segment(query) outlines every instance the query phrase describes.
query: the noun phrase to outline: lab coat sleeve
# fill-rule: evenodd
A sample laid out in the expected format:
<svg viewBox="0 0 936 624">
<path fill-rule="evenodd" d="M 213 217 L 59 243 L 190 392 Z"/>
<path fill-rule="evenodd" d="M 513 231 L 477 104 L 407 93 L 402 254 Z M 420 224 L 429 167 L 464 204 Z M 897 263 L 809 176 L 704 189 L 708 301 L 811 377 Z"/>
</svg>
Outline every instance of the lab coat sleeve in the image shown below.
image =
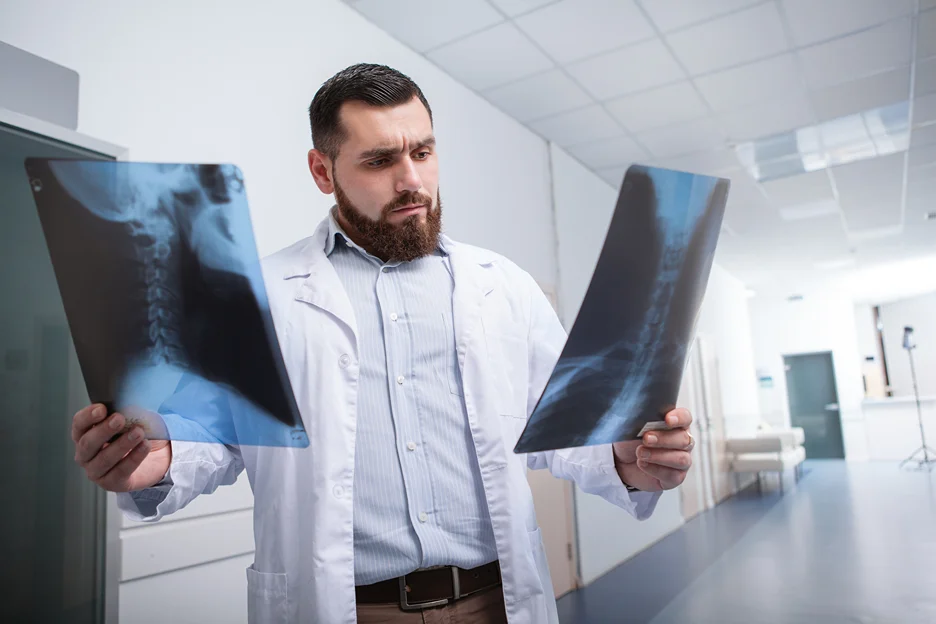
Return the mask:
<svg viewBox="0 0 936 624">
<path fill-rule="evenodd" d="M 574 481 L 582 491 L 600 496 L 611 503 L 627 511 L 640 521 L 647 518 L 652 514 L 661 493 L 634 492 L 629 494 L 615 468 L 611 444 L 584 447 L 532 453 L 527 456 L 528 468 L 533 469 L 548 468 L 555 477 Z M 566 342 L 567 335 L 548 300 L 535 282 L 530 278 L 530 308 L 529 361 L 530 379 L 527 408 L 528 417 L 533 410 L 548 380 Z"/>
<path fill-rule="evenodd" d="M 117 504 L 126 516 L 135 521 L 151 522 L 182 509 L 199 495 L 213 493 L 219 486 L 233 484 L 244 467 L 242 456 L 236 446 L 211 441 L 213 437 L 209 430 L 189 420 L 185 422 L 188 436 L 202 441 L 171 440 L 172 458 L 169 471 L 163 479 L 153 487 L 138 491 L 117 494 Z M 184 418 L 178 413 L 188 410 L 199 410 L 200 422 L 227 423 L 231 420 L 227 401 L 219 398 L 217 394 L 212 392 L 209 383 L 195 382 L 182 387 L 162 405 L 160 412 L 166 420 Z"/>
</svg>

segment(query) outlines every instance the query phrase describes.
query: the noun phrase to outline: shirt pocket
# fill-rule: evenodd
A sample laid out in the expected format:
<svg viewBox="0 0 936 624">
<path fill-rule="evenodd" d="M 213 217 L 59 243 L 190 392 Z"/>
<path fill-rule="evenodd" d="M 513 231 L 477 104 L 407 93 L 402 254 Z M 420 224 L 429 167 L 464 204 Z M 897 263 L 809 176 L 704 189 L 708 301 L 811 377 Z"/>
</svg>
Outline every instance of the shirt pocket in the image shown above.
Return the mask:
<svg viewBox="0 0 936 624">
<path fill-rule="evenodd" d="M 258 572 L 252 564 L 246 571 L 247 575 L 248 603 L 248 624 L 284 624 L 288 623 L 287 578 L 286 573 L 274 573 Z"/>
</svg>

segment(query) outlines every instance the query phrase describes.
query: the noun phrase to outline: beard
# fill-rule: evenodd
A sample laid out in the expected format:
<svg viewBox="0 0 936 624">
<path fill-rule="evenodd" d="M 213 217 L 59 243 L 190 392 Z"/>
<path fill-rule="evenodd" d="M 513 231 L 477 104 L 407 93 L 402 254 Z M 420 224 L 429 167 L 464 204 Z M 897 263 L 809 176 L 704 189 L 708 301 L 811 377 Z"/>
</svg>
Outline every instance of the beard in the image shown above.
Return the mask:
<svg viewBox="0 0 936 624">
<path fill-rule="evenodd" d="M 388 261 L 408 262 L 431 254 L 438 248 L 441 229 L 441 216 L 442 208 L 440 194 L 437 193 L 435 210 L 429 196 L 423 193 L 405 192 L 383 207 L 379 220 L 372 220 L 355 207 L 338 183 L 333 173 L 335 199 L 338 211 L 344 219 L 366 243 L 373 254 Z M 388 221 L 389 216 L 394 209 L 411 204 L 423 204 L 427 206 L 425 221 L 420 222 L 420 215 L 414 215 L 406 218 L 400 224 L 393 224 Z"/>
</svg>

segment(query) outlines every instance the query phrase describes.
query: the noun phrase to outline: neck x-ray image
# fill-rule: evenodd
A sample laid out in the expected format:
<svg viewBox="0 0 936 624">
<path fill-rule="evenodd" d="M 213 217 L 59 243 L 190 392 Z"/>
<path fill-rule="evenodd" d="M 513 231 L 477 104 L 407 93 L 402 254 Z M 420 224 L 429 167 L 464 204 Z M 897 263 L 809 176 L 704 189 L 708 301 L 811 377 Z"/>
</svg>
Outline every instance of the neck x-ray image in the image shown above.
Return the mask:
<svg viewBox="0 0 936 624">
<path fill-rule="evenodd" d="M 236 445 L 307 446 L 308 442 L 276 338 L 253 235 L 241 172 L 235 166 L 27 159 L 26 167 L 89 396 L 143 426 L 149 437 L 214 442 Z"/>
<path fill-rule="evenodd" d="M 659 428 L 666 413 L 674 408 L 704 292 L 708 280 L 727 199 L 728 180 L 656 168 L 633 166 L 627 171 L 603 247 L 584 300 L 564 348 L 545 389 L 514 450 L 519 453 L 601 444 L 634 439 L 646 428 Z"/>
</svg>

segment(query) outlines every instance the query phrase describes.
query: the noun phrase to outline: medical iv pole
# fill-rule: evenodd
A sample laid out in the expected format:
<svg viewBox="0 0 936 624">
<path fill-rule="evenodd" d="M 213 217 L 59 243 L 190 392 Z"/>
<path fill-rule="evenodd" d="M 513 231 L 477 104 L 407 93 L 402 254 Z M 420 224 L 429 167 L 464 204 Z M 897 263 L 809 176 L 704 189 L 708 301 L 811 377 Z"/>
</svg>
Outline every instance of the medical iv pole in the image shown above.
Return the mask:
<svg viewBox="0 0 936 624">
<path fill-rule="evenodd" d="M 921 440 L 921 446 L 911 455 L 900 464 L 900 469 L 909 463 L 916 463 L 916 470 L 931 470 L 936 461 L 936 451 L 928 447 L 926 443 L 922 415 L 922 411 L 912 351 L 917 347 L 912 340 L 913 328 L 908 326 L 904 328 L 903 347 L 907 350 L 910 362 L 914 393 L 916 402 Z M 922 459 L 915 458 L 922 453 Z"/>
</svg>

